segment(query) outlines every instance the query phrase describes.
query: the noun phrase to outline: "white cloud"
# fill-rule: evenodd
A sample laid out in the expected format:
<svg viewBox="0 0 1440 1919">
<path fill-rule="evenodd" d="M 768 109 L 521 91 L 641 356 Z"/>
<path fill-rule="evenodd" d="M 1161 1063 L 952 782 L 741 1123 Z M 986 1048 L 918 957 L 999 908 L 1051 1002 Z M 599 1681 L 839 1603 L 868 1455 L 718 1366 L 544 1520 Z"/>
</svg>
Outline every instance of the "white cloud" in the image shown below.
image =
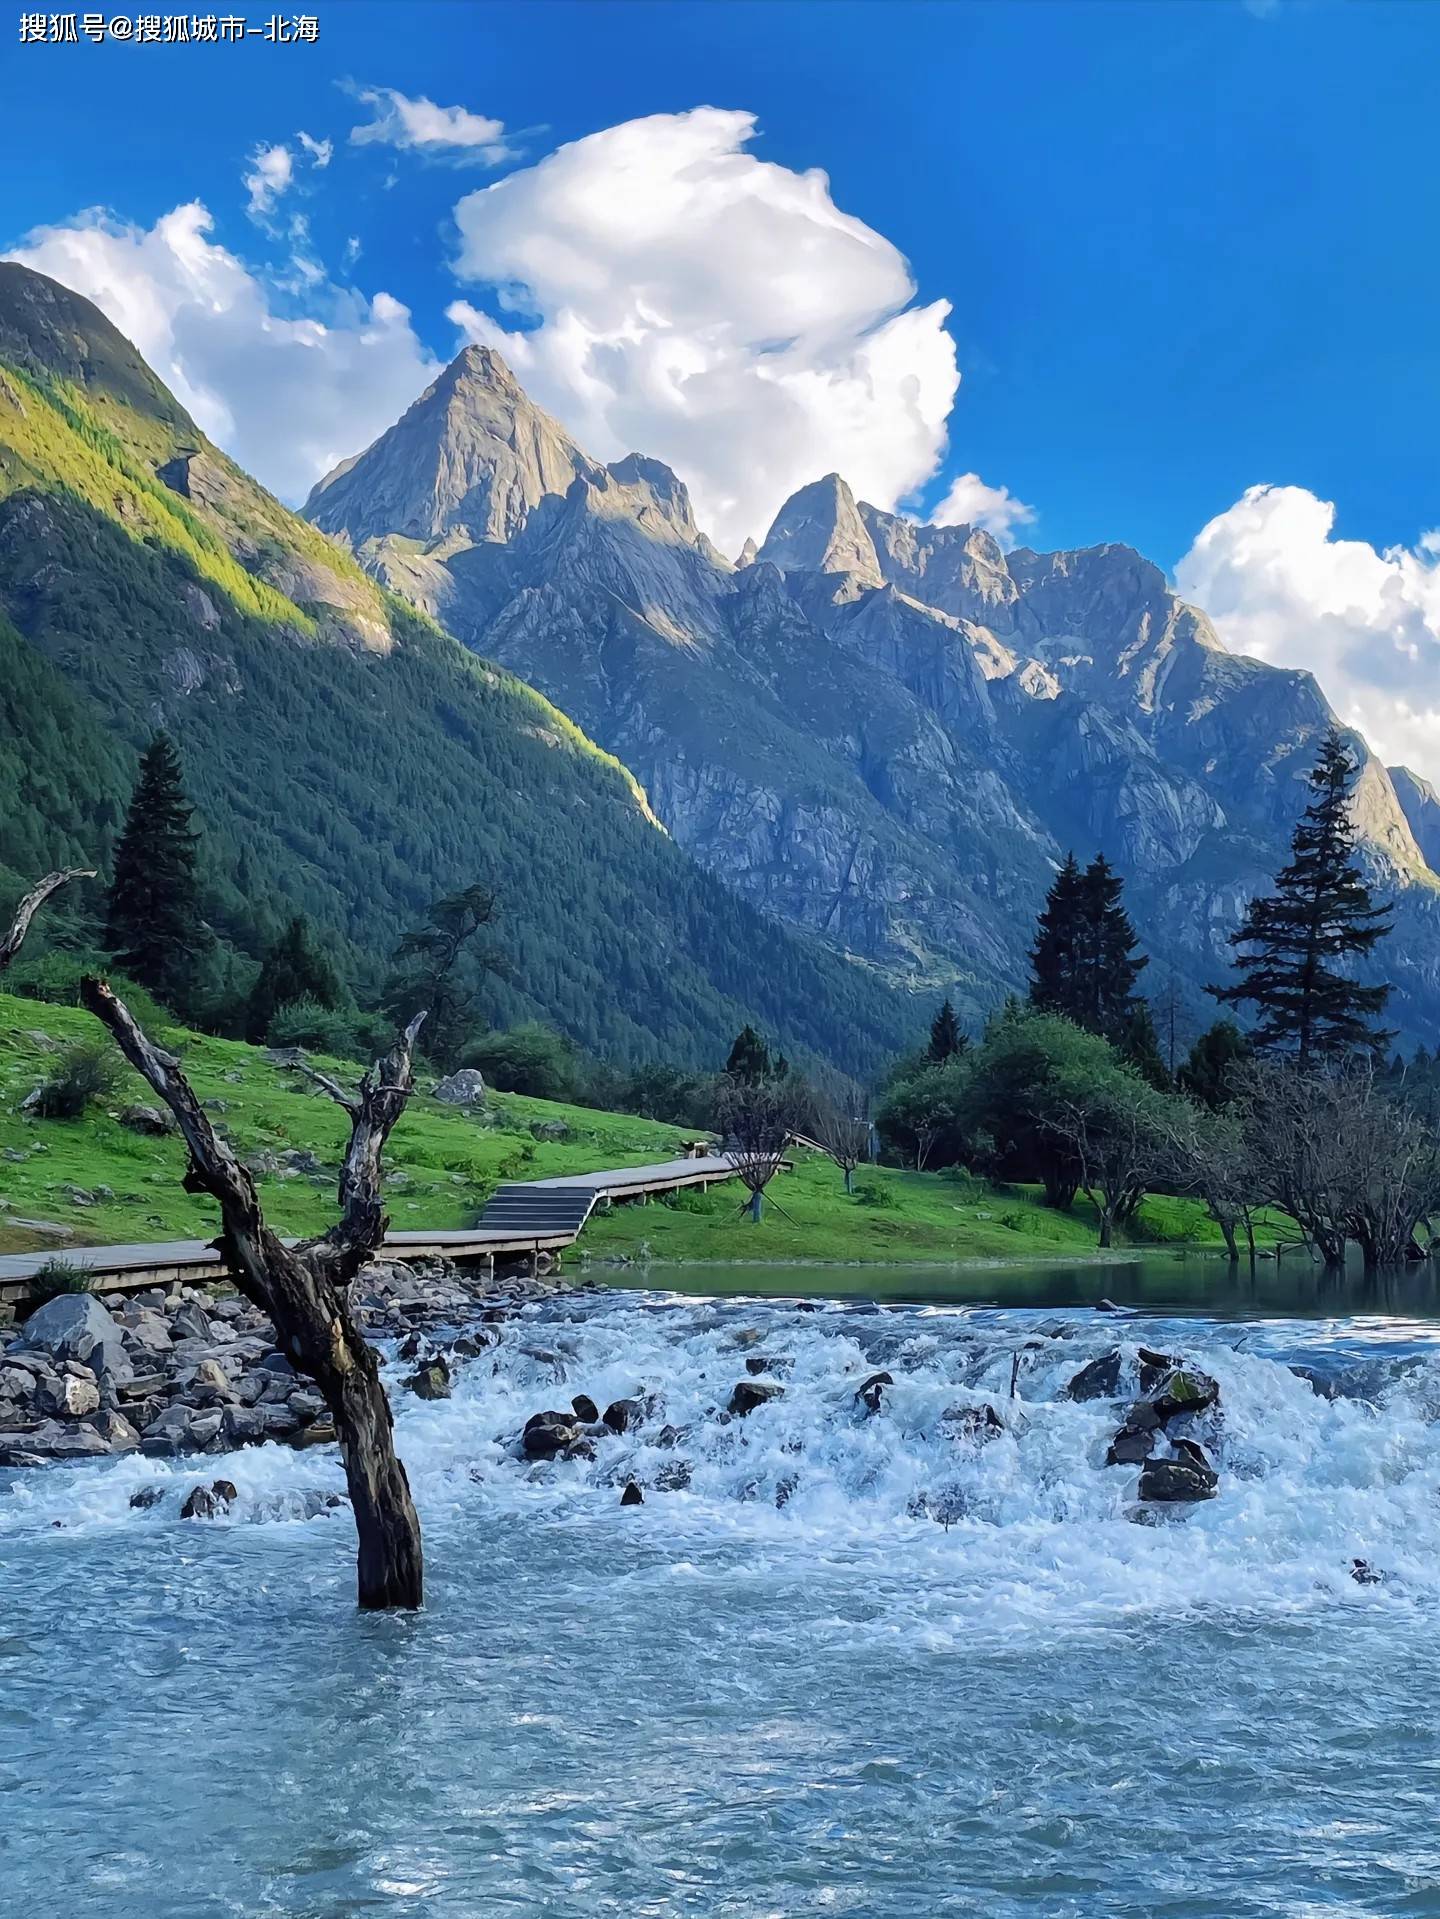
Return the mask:
<svg viewBox="0 0 1440 1919">
<path fill-rule="evenodd" d="M 213 219 L 203 205 L 193 203 L 175 208 L 148 230 L 90 213 L 66 225 L 37 229 L 10 256 L 92 299 L 133 343 L 209 435 L 282 497 L 299 501 L 322 472 L 370 443 L 413 401 L 439 368 L 414 335 L 408 310 L 384 291 L 369 299 L 325 285 L 307 293 L 313 317 L 288 318 L 275 311 L 271 291 L 239 258 L 209 238 Z"/>
<path fill-rule="evenodd" d="M 277 200 L 288 190 L 293 178 L 293 157 L 284 143 L 257 147 L 251 158 L 250 170 L 243 175 L 243 183 L 249 195 L 248 211 L 252 216 L 263 217 L 271 212 Z"/>
<path fill-rule="evenodd" d="M 967 472 L 956 479 L 938 506 L 924 516 L 928 522 L 938 525 L 972 525 L 988 530 L 1004 547 L 1014 544 L 1015 528 L 1035 521 L 1035 509 L 1012 495 L 1005 486 L 993 487 L 983 482 L 975 472 Z"/>
<path fill-rule="evenodd" d="M 511 156 L 505 143 L 503 123 L 459 106 L 442 107 L 426 97 L 410 98 L 392 88 L 365 88 L 357 91 L 358 100 L 374 109 L 374 119 L 352 129 L 349 137 L 352 144 L 381 144 L 433 154 L 461 154 L 494 165 Z"/>
<path fill-rule="evenodd" d="M 1414 547 L 1377 550 L 1366 542 L 1334 538 L 1335 507 L 1300 487 L 1256 486 L 1204 528 L 1175 571 L 1182 596 L 1205 609 L 1231 649 L 1281 665 L 1313 670 L 1340 717 L 1363 732 L 1385 762 L 1408 764 L 1432 779 L 1440 778 L 1440 533 L 1426 533 Z"/>
<path fill-rule="evenodd" d="M 329 138 L 317 140 L 302 130 L 297 137 L 302 147 L 309 155 L 314 166 L 319 170 L 328 166 L 333 156 L 333 143 Z"/>
<path fill-rule="evenodd" d="M 467 336 L 499 348 L 531 391 L 593 453 L 607 458 L 638 449 L 667 460 L 692 487 L 701 523 L 732 553 L 750 533 L 762 538 L 777 508 L 794 489 L 833 469 L 842 473 L 859 496 L 890 509 L 934 474 L 959 378 L 943 300 L 919 307 L 906 260 L 886 238 L 836 207 L 822 171 L 794 172 L 745 152 L 756 126 L 751 113 L 700 108 L 632 121 L 577 141 L 459 202 L 459 276 L 496 289 L 501 308 L 539 324 L 507 329 L 464 300 L 448 311 Z"/>
</svg>

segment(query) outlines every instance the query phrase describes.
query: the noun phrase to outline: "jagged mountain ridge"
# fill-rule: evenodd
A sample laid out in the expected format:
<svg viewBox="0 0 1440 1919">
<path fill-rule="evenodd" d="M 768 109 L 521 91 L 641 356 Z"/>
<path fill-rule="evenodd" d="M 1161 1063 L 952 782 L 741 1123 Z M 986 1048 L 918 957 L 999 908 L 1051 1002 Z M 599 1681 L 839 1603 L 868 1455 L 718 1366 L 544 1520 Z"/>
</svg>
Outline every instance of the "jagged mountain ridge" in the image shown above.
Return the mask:
<svg viewBox="0 0 1440 1919">
<path fill-rule="evenodd" d="M 981 528 L 923 526 L 856 500 L 840 475 L 826 475 L 787 500 L 762 544 L 731 566 L 698 530 L 681 479 L 639 454 L 607 466 L 585 456 L 519 390 L 495 354 L 471 348 L 451 368 L 458 384 L 495 382 L 512 414 L 488 446 L 472 429 L 496 410 L 488 396 L 463 433 L 467 456 L 503 476 L 528 446 L 564 440 L 572 450 L 551 491 L 532 466 L 522 513 L 503 529 L 460 499 L 420 550 L 399 516 L 386 528 L 375 517 L 418 411 L 435 414 L 435 391 L 313 498 L 306 511 L 380 579 L 428 607 L 467 643 L 524 675 L 633 768 L 676 838 L 760 904 L 908 983 L 958 988 L 972 1015 L 1021 982 L 1034 913 L 1059 857 L 1100 848 L 1127 874 L 1141 932 L 1198 1003 L 1200 985 L 1227 965 L 1226 935 L 1283 858 L 1317 742 L 1333 715 L 1313 677 L 1229 654 L 1203 613 L 1177 599 L 1159 568 L 1124 546 L 1008 554 Z M 1406 1029 L 1423 1034 L 1440 1021 L 1440 892 L 1426 856 L 1440 838 L 1440 803 L 1397 784 L 1357 737 L 1362 769 L 1356 808 L 1375 877 L 1398 898 L 1401 935 L 1384 949 Z M 417 499 L 432 497 L 430 474 L 412 480 Z"/>
<path fill-rule="evenodd" d="M 508 970 L 485 986 L 492 1019 L 542 1018 L 609 1056 L 717 1064 L 747 1018 L 788 1048 L 865 1074 L 907 1036 L 912 1012 L 871 970 L 767 918 L 697 865 L 660 826 L 634 777 L 551 703 L 392 596 L 324 535 L 284 508 L 212 445 L 98 308 L 40 274 L 0 263 L 0 884 L 8 894 L 47 864 L 106 864 L 141 746 L 158 723 L 177 736 L 204 834 L 208 913 L 230 949 L 254 957 L 288 914 L 305 911 L 364 985 L 376 986 L 398 937 L 438 895 L 483 878 L 500 894 L 496 939 Z M 493 533 L 535 523 L 564 498 L 542 490 L 559 442 L 526 442 L 508 465 L 509 487 L 491 484 L 497 435 L 508 428 L 500 395 L 475 461 L 454 445 L 457 411 L 415 458 L 428 480 L 427 526 L 462 512 Z M 678 511 L 640 466 L 613 481 L 666 515 Z M 450 404 L 469 417 L 476 394 Z M 443 474 L 425 463 L 453 453 Z"/>
</svg>

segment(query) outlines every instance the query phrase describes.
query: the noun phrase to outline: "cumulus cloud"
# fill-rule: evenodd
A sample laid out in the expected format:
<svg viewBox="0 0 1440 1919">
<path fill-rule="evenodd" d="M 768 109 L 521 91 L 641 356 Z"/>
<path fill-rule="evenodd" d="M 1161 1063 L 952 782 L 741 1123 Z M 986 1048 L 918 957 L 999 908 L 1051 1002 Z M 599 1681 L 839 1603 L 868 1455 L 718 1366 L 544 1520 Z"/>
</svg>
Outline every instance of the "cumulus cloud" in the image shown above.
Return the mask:
<svg viewBox="0 0 1440 1919">
<path fill-rule="evenodd" d="M 988 531 L 1004 546 L 1014 545 L 1016 528 L 1035 521 L 1035 509 L 1011 494 L 1008 488 L 988 486 L 975 472 L 967 472 L 955 480 L 938 506 L 924 517 L 935 525 L 972 525 Z"/>
<path fill-rule="evenodd" d="M 260 145 L 251 156 L 250 169 L 243 175 L 243 182 L 248 194 L 248 211 L 252 216 L 263 217 L 272 211 L 277 201 L 289 188 L 293 179 L 293 156 L 284 144 Z"/>
<path fill-rule="evenodd" d="M 693 489 L 700 521 L 732 553 L 748 535 L 761 536 L 791 491 L 833 469 L 842 473 L 859 496 L 890 509 L 933 475 L 959 379 L 944 301 L 918 307 L 907 261 L 888 239 L 834 205 L 827 176 L 764 163 L 745 150 L 756 131 L 752 113 L 700 108 L 628 122 L 579 140 L 459 201 L 457 275 L 489 289 L 512 328 L 463 300 L 448 311 L 466 337 L 498 348 L 532 392 L 592 453 L 608 458 L 638 449 L 670 462 Z"/>
<path fill-rule="evenodd" d="M 442 107 L 426 97 L 410 98 L 393 88 L 364 88 L 357 91 L 356 98 L 373 109 L 373 119 L 354 128 L 349 137 L 352 144 L 379 144 L 436 155 L 462 156 L 494 165 L 511 156 L 505 141 L 504 123 L 459 106 Z"/>
<path fill-rule="evenodd" d="M 63 225 L 37 229 L 10 256 L 92 299 L 132 342 L 210 436 L 285 500 L 299 501 L 319 475 L 378 436 L 434 377 L 438 367 L 415 336 L 407 309 L 386 292 L 369 299 L 322 284 L 306 294 L 312 317 L 288 318 L 275 310 L 272 292 L 238 257 L 211 239 L 212 217 L 203 204 L 179 206 L 147 229 L 93 213 Z"/>
<path fill-rule="evenodd" d="M 302 147 L 309 155 L 314 166 L 321 169 L 328 166 L 333 156 L 333 143 L 329 138 L 317 140 L 304 131 L 300 131 L 297 137 Z"/>
<path fill-rule="evenodd" d="M 1377 550 L 1366 542 L 1334 538 L 1335 507 L 1301 487 L 1260 485 L 1207 524 L 1175 570 L 1181 595 L 1208 611 L 1228 647 L 1282 666 L 1312 669 L 1341 718 L 1361 731 L 1388 764 L 1405 763 L 1432 779 L 1440 779 L 1440 533 L 1426 533 L 1414 546 Z"/>
</svg>

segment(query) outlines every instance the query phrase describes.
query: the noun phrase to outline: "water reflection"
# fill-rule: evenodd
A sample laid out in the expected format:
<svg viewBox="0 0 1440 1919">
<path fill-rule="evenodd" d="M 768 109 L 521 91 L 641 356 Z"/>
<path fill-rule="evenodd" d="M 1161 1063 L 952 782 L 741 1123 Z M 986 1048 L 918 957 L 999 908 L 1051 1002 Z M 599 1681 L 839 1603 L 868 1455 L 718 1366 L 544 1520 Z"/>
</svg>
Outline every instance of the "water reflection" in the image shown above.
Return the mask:
<svg viewBox="0 0 1440 1919">
<path fill-rule="evenodd" d="M 970 1304 L 1047 1309 L 1100 1306 L 1105 1301 L 1139 1310 L 1226 1318 L 1355 1316 L 1440 1317 L 1440 1276 L 1433 1262 L 1366 1275 L 1358 1261 L 1344 1270 L 1329 1271 L 1297 1255 L 1236 1265 L 1212 1254 L 1148 1255 L 1110 1261 L 1005 1263 L 976 1261 L 952 1265 L 824 1266 L 717 1263 L 655 1264 L 603 1271 L 601 1283 L 626 1288 L 661 1288 L 687 1294 L 797 1298 L 820 1297 L 934 1304 Z"/>
</svg>

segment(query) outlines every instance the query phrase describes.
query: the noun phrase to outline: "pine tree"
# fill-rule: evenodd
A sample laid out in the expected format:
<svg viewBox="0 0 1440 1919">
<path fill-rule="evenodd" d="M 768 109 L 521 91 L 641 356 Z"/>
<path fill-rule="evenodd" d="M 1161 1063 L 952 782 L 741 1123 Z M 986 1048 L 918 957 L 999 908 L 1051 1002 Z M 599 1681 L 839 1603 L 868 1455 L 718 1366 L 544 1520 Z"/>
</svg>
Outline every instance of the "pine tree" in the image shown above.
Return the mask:
<svg viewBox="0 0 1440 1919">
<path fill-rule="evenodd" d="M 276 941 L 262 965 L 246 1006 L 245 1037 L 254 1043 L 263 1040 L 278 1010 L 305 998 L 332 1009 L 344 1003 L 344 988 L 329 958 L 312 944 L 309 926 L 303 915 L 294 917 Z"/>
<path fill-rule="evenodd" d="M 1259 1050 L 1293 1055 L 1302 1067 L 1385 1045 L 1392 1036 L 1370 1023 L 1382 1011 L 1391 990 L 1387 984 L 1361 985 L 1339 968 L 1367 956 L 1390 929 L 1389 908 L 1375 906 L 1355 858 L 1355 830 L 1348 805 L 1357 768 L 1337 728 L 1330 728 L 1309 781 L 1312 798 L 1292 837 L 1292 859 L 1276 878 L 1274 894 L 1253 899 L 1241 927 L 1230 938 L 1237 952 L 1238 983 L 1207 988 L 1222 1005 L 1253 1005 L 1259 1015 L 1252 1039 Z"/>
<path fill-rule="evenodd" d="M 1039 1010 L 1062 1015 L 1087 1030 L 1122 1045 L 1137 1009 L 1136 982 L 1148 959 L 1137 954 L 1138 938 L 1122 903 L 1123 881 L 1101 854 L 1082 873 L 1070 854 L 1052 885 L 1038 923 L 1036 941 L 1031 954 L 1032 978 L 1030 1001 Z"/>
<path fill-rule="evenodd" d="M 424 926 L 407 932 L 394 952 L 395 969 L 386 984 L 383 1004 L 401 1026 L 423 1009 L 427 1017 L 418 1042 L 428 1056 L 444 1066 L 453 1064 L 475 1028 L 477 1013 L 476 972 L 503 970 L 500 954 L 478 942 L 481 931 L 495 920 L 496 896 L 487 886 L 477 883 L 433 903 Z"/>
<path fill-rule="evenodd" d="M 1029 1000 L 1037 1010 L 1059 1014 L 1079 1021 L 1081 1011 L 1079 983 L 1080 924 L 1084 882 L 1072 851 L 1054 879 L 1038 921 L 1036 939 L 1030 955 L 1032 973 Z"/>
<path fill-rule="evenodd" d="M 947 997 L 932 1022 L 927 1056 L 933 1063 L 941 1063 L 965 1050 L 968 1043 L 965 1035 L 961 1032 L 951 1000 Z"/>
<path fill-rule="evenodd" d="M 192 809 L 185 798 L 180 761 L 167 734 L 157 733 L 144 753 L 115 857 L 114 875 L 107 897 L 106 946 L 115 954 L 117 967 L 173 1008 L 183 1011 L 195 991 L 201 958 L 211 942 L 199 918 L 196 872 L 198 835 L 192 827 Z"/>
<path fill-rule="evenodd" d="M 1235 1021 L 1222 1018 L 1197 1039 L 1177 1076 L 1180 1090 L 1210 1109 L 1220 1109 L 1235 1097 L 1234 1074 L 1253 1056 L 1250 1043 Z"/>
<path fill-rule="evenodd" d="M 724 1070 L 727 1076 L 746 1085 L 756 1085 L 771 1077 L 772 1069 L 768 1046 L 750 1025 L 746 1024 L 735 1039 Z"/>
<path fill-rule="evenodd" d="M 1161 1091 L 1171 1091 L 1172 1079 L 1161 1052 L 1160 1042 L 1148 1001 L 1140 999 L 1135 1001 L 1123 1031 L 1119 1035 L 1117 1045 L 1122 1058 L 1151 1085 Z"/>
</svg>

